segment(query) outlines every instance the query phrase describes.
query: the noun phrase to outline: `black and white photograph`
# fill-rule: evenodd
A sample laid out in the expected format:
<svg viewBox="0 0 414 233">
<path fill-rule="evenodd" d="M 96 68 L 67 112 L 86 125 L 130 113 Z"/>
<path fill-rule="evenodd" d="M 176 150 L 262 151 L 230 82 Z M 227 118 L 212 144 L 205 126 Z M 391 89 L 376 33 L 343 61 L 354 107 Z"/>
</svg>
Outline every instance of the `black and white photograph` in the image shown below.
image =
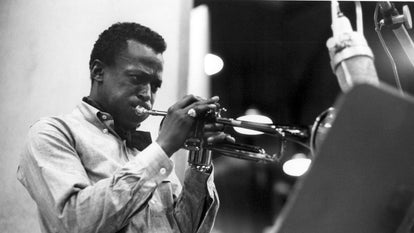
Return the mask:
<svg viewBox="0 0 414 233">
<path fill-rule="evenodd" d="M 414 33 L 411 13 L 414 9 L 414 1 L 336 1 L 218 0 L 80 0 L 41 1 L 5 0 L 0 2 L 0 121 L 2 132 L 0 139 L 0 232 L 9 233 L 286 233 L 408 233 L 414 230 L 414 77 Z"/>
</svg>

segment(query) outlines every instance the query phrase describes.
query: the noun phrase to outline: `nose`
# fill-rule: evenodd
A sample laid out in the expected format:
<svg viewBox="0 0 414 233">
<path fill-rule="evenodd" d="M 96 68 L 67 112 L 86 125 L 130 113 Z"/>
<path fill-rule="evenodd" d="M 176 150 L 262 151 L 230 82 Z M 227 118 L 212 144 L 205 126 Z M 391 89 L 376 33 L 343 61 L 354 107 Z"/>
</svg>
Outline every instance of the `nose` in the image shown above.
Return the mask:
<svg viewBox="0 0 414 233">
<path fill-rule="evenodd" d="M 146 83 L 148 84 L 143 84 L 139 86 L 138 94 L 138 98 L 142 101 L 146 102 L 150 100 L 151 100 L 152 93 L 151 92 L 151 87 L 150 83 Z"/>
</svg>

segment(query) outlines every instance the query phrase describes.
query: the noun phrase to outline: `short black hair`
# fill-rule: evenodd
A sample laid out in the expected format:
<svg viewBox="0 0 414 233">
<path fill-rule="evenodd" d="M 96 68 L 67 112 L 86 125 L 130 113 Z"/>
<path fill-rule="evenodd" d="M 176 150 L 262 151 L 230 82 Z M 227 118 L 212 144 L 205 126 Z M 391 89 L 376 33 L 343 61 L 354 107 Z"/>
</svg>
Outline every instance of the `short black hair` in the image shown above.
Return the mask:
<svg viewBox="0 0 414 233">
<path fill-rule="evenodd" d="M 150 47 L 157 53 L 163 53 L 166 49 L 166 43 L 163 37 L 156 32 L 147 27 L 137 23 L 129 22 L 119 22 L 114 24 L 100 34 L 98 39 L 95 43 L 90 56 L 89 64 L 89 68 L 92 69 L 92 64 L 95 59 L 98 59 L 103 62 L 107 65 L 113 65 L 115 60 L 115 56 L 119 54 L 122 50 L 126 48 L 128 40 L 135 40 L 141 43 Z"/>
</svg>

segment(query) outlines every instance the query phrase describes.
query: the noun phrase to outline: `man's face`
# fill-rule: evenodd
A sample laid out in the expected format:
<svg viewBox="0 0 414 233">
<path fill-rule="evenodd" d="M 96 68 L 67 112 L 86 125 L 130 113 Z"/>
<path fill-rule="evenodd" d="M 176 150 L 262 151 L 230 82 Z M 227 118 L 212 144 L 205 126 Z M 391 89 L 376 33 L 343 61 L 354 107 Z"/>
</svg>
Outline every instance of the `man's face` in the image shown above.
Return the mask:
<svg viewBox="0 0 414 233">
<path fill-rule="evenodd" d="M 128 40 L 126 49 L 116 56 L 114 65 L 104 67 L 104 74 L 102 88 L 104 101 L 103 106 L 113 117 L 117 125 L 125 129 L 134 129 L 148 116 L 142 115 L 137 115 L 135 108 L 141 106 L 148 109 L 152 109 L 157 90 L 161 86 L 162 80 L 163 59 L 162 55 L 154 52 L 153 49 L 134 40 Z"/>
</svg>

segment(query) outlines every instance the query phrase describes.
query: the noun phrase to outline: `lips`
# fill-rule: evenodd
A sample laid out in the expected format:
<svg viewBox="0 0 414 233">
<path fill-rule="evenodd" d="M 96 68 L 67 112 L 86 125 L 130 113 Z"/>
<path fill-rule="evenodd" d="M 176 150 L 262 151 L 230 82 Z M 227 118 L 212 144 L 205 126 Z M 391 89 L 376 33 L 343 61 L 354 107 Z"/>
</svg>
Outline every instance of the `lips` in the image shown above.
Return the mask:
<svg viewBox="0 0 414 233">
<path fill-rule="evenodd" d="M 135 112 L 138 116 L 142 116 L 147 114 L 142 111 L 144 110 L 149 110 L 151 109 L 150 106 L 149 106 L 145 104 L 138 104 L 138 105 L 134 107 Z"/>
<path fill-rule="evenodd" d="M 147 114 L 145 112 L 146 109 L 145 108 L 141 106 L 137 106 L 135 109 L 135 113 L 140 116 L 143 115 Z"/>
</svg>

